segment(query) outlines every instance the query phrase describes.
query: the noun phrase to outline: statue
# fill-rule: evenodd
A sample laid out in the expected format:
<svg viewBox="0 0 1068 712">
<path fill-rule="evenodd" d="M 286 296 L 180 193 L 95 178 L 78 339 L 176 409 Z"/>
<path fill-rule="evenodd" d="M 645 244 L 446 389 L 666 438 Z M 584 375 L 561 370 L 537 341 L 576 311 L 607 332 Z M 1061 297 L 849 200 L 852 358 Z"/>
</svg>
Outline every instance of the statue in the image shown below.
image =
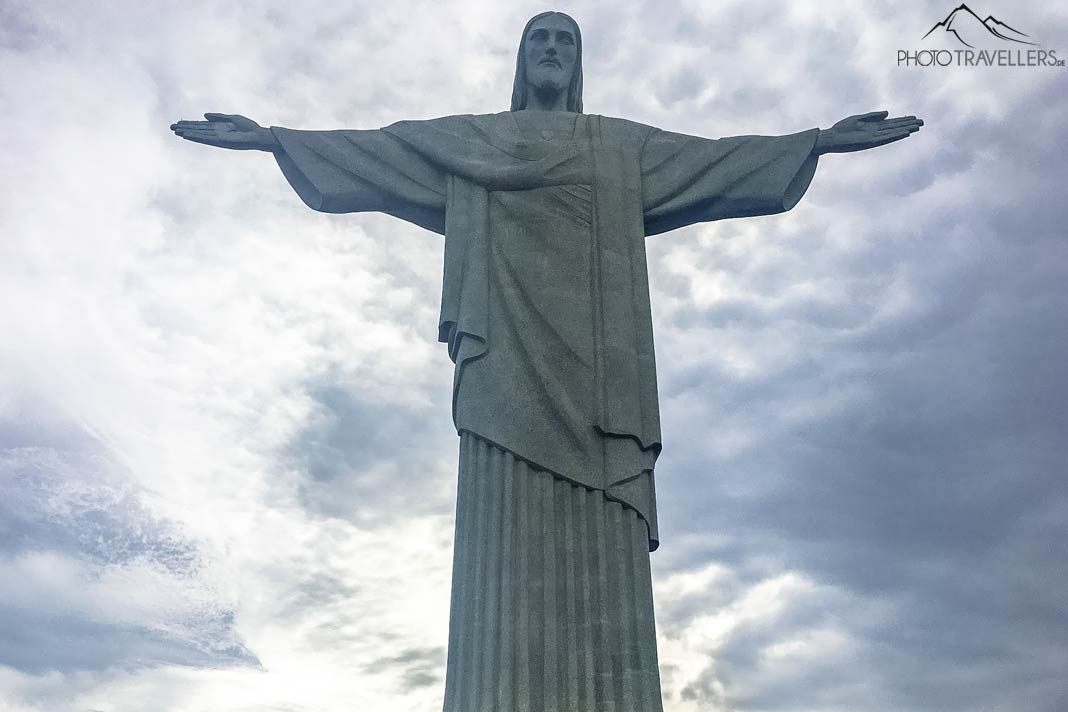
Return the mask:
<svg viewBox="0 0 1068 712">
<path fill-rule="evenodd" d="M 521 37 L 510 111 L 489 115 L 461 115 L 423 121 L 403 121 L 379 130 L 302 131 L 262 126 L 243 116 L 208 113 L 205 121 L 180 121 L 170 127 L 181 138 L 223 148 L 272 152 L 288 182 L 309 207 L 327 213 L 382 211 L 445 236 L 444 282 L 438 335 L 455 364 L 452 415 L 461 439 L 445 711 L 654 712 L 662 710 L 648 553 L 658 546 L 653 473 L 661 443 L 644 238 L 696 222 L 779 213 L 791 209 L 807 190 L 821 154 L 865 150 L 906 138 L 924 123 L 913 116 L 888 119 L 885 111 L 848 117 L 830 127 L 777 137 L 745 136 L 713 140 L 663 131 L 629 121 L 582 113 L 582 40 L 574 19 L 551 11 L 529 20 Z"/>
</svg>

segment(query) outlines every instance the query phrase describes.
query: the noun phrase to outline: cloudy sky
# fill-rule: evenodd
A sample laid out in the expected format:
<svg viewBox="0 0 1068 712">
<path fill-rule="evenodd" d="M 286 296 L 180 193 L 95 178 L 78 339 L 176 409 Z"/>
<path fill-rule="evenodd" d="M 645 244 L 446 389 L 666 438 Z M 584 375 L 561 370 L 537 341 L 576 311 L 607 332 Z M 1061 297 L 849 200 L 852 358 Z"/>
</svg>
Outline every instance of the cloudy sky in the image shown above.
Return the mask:
<svg viewBox="0 0 1068 712">
<path fill-rule="evenodd" d="M 476 2 L 133 3 L 0 0 L 0 518 L 0 712 L 410 712 L 440 709 L 443 688 L 457 443 L 449 417 L 451 363 L 435 339 L 443 240 L 385 215 L 326 216 L 306 209 L 265 154 L 219 151 L 173 138 L 167 124 L 216 110 L 294 128 L 375 128 L 398 120 L 506 109 L 519 30 L 543 4 Z M 584 27 L 587 111 L 705 136 L 790 133 L 876 109 L 924 117 L 926 128 L 906 141 L 868 153 L 824 157 L 806 198 L 787 215 L 694 226 L 648 240 L 665 446 L 658 470 L 662 546 L 653 559 L 661 669 L 668 712 L 845 711 L 1062 712 L 1068 695 L 1068 129 L 1068 71 L 1064 68 L 898 68 L 897 49 L 935 47 L 919 38 L 957 2 L 792 2 L 688 0 L 679 4 L 589 1 L 564 6 Z M 1068 58 L 1068 11 L 1062 2 L 974 0 L 979 15 L 992 14 Z"/>
</svg>

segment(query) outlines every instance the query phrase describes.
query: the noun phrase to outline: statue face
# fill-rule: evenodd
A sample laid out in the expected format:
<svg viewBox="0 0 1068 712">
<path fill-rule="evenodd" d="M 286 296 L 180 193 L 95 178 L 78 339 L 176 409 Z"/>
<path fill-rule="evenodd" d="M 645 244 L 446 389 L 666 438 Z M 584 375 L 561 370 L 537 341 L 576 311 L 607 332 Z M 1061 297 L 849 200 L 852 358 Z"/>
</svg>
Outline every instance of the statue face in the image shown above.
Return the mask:
<svg viewBox="0 0 1068 712">
<path fill-rule="evenodd" d="M 530 27 L 525 38 L 524 51 L 528 85 L 540 91 L 567 91 L 575 66 L 577 55 L 577 45 L 574 28 L 568 20 L 558 15 L 549 15 L 538 20 Z"/>
</svg>

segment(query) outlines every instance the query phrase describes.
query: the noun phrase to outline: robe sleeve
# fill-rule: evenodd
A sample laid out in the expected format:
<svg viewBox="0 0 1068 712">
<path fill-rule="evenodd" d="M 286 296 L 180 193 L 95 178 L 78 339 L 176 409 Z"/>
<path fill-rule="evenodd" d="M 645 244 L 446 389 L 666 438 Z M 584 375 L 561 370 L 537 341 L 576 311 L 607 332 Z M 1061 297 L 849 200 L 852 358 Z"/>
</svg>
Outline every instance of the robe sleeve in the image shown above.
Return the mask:
<svg viewBox="0 0 1068 712">
<path fill-rule="evenodd" d="M 443 235 L 445 230 L 446 177 L 442 170 L 433 165 L 403 141 L 383 130 L 301 131 L 272 126 L 272 131 L 283 149 L 275 153 L 278 164 L 287 180 L 303 201 L 314 210 L 330 213 L 378 211 L 392 215 Z"/>
<path fill-rule="evenodd" d="M 694 223 L 721 219 L 775 214 L 791 209 L 806 191 L 816 170 L 817 158 L 813 152 L 818 128 L 786 136 L 740 136 L 713 140 L 654 129 L 647 137 L 641 156 L 643 207 L 646 235 L 656 234 Z"/>
</svg>

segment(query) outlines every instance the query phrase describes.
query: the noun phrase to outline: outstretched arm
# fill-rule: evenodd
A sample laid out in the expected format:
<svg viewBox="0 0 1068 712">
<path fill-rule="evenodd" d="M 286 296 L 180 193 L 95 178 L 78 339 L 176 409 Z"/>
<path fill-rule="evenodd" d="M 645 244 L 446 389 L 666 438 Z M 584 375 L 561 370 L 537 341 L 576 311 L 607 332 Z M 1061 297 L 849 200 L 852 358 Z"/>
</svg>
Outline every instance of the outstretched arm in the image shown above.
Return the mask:
<svg viewBox="0 0 1068 712">
<path fill-rule="evenodd" d="M 241 115 L 207 113 L 204 121 L 180 121 L 170 126 L 175 134 L 186 140 L 232 150 L 257 150 L 271 152 L 288 181 L 304 202 L 314 210 L 332 213 L 377 211 L 389 214 L 443 234 L 446 197 L 446 174 L 407 144 L 384 130 L 297 131 L 278 127 L 266 128 Z"/>
<path fill-rule="evenodd" d="M 889 120 L 887 110 L 848 117 L 836 123 L 829 129 L 820 129 L 813 152 L 816 156 L 828 153 L 845 153 L 869 149 L 903 139 L 916 132 L 924 125 L 924 121 L 914 116 L 896 117 Z"/>
<path fill-rule="evenodd" d="M 815 172 L 818 156 L 814 149 L 819 131 L 813 128 L 796 134 L 781 136 L 743 136 L 709 139 L 654 129 L 645 143 L 641 159 L 643 206 L 646 235 L 654 235 L 698 222 L 781 213 L 792 208 L 805 192 Z"/>
<path fill-rule="evenodd" d="M 257 150 L 269 152 L 281 151 L 281 146 L 270 129 L 264 128 L 254 121 L 241 115 L 232 115 L 216 113 L 205 113 L 205 121 L 193 121 L 181 120 L 169 127 L 176 135 L 187 140 L 213 146 L 234 150 Z"/>
<path fill-rule="evenodd" d="M 843 153 L 869 149 L 906 138 L 923 126 L 923 121 L 913 116 L 887 118 L 888 112 L 883 111 L 848 117 L 826 130 L 812 129 L 787 136 L 740 136 L 712 140 L 657 130 L 651 132 L 645 143 L 641 157 L 643 204 L 646 234 L 653 235 L 701 221 L 775 214 L 792 208 L 805 192 L 815 172 L 819 155 L 830 153 Z"/>
</svg>

